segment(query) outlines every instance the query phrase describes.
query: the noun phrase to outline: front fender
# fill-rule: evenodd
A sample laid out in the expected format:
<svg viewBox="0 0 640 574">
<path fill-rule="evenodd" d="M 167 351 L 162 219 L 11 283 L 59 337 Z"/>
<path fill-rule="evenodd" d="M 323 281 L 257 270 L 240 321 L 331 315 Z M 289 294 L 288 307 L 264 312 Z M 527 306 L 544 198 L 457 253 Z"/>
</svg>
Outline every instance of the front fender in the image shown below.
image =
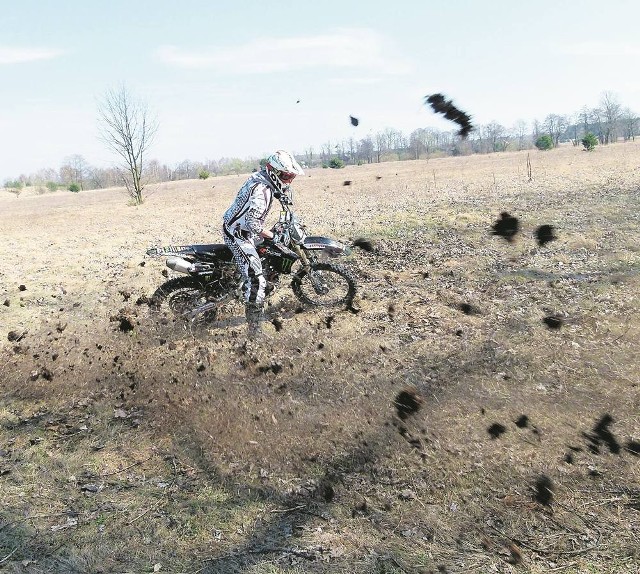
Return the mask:
<svg viewBox="0 0 640 574">
<path fill-rule="evenodd" d="M 320 236 L 308 236 L 304 239 L 303 246 L 305 250 L 321 250 L 327 253 L 329 256 L 334 257 L 342 256 L 350 254 L 350 249 L 342 243 L 332 239 Z"/>
</svg>

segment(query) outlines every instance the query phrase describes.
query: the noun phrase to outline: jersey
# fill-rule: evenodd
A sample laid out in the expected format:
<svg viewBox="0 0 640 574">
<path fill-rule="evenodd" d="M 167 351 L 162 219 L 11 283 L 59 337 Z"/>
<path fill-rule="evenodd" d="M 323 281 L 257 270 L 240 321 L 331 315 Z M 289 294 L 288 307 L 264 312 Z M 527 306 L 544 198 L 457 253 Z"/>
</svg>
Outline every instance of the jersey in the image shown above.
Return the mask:
<svg viewBox="0 0 640 574">
<path fill-rule="evenodd" d="M 265 221 L 272 204 L 274 189 L 265 171 L 263 170 L 250 176 L 240 189 L 233 203 L 223 215 L 225 229 L 233 235 L 240 236 L 248 240 L 252 240 L 263 231 Z"/>
</svg>

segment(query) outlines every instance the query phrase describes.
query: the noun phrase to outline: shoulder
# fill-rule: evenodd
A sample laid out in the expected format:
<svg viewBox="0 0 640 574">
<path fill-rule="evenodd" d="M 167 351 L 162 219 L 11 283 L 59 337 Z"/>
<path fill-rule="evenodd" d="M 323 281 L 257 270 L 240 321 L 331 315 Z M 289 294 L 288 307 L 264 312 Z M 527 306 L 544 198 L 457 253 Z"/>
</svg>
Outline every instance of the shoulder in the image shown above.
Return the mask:
<svg viewBox="0 0 640 574">
<path fill-rule="evenodd" d="M 263 169 L 257 172 L 252 175 L 255 179 L 259 181 L 267 187 L 272 191 L 276 191 L 273 183 L 270 179 L 265 169 Z"/>
</svg>

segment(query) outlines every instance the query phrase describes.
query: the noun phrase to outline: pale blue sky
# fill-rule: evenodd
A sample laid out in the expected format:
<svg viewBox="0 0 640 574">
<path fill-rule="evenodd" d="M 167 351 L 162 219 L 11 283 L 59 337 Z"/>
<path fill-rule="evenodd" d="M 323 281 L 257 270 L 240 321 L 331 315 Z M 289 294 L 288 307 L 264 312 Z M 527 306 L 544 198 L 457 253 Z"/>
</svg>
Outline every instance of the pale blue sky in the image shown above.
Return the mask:
<svg viewBox="0 0 640 574">
<path fill-rule="evenodd" d="M 443 91 L 480 124 L 496 121 L 510 128 L 516 120 L 542 119 L 550 113 L 568 114 L 597 105 L 604 90 L 614 93 L 622 105 L 640 113 L 640 40 L 637 33 L 640 8 L 638 0 L 543 0 L 429 1 L 389 0 L 304 2 L 237 0 L 233 2 L 209 0 L 113 0 L 106 2 L 87 0 L 0 0 L 0 181 L 48 167 L 58 169 L 66 157 L 79 153 L 91 164 L 105 168 L 115 159 L 97 138 L 97 102 L 108 89 L 123 86 L 147 103 L 160 125 L 149 156 L 173 166 L 184 159 L 198 160 L 261 156 L 279 147 L 301 153 L 311 145 L 318 151 L 325 142 L 362 137 L 391 126 L 408 134 L 418 127 L 454 128 L 423 106 L 424 95 Z M 361 119 L 357 129 L 349 125 L 349 114 Z"/>
</svg>

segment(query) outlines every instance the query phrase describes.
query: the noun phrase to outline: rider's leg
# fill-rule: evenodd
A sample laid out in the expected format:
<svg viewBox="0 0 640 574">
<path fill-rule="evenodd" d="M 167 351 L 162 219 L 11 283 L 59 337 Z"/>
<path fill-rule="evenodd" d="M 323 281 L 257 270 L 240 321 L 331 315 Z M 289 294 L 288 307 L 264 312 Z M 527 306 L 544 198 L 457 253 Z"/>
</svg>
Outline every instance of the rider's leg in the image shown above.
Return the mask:
<svg viewBox="0 0 640 574">
<path fill-rule="evenodd" d="M 264 302 L 266 281 L 263 275 L 261 262 L 254 245 L 251 241 L 227 234 L 225 238 L 225 242 L 231 250 L 244 282 L 245 314 L 247 322 L 247 333 L 249 338 L 253 339 L 261 334 L 261 323 L 264 317 Z"/>
<path fill-rule="evenodd" d="M 257 252 L 255 258 L 251 256 L 251 263 L 248 270 L 248 281 L 246 285 L 245 298 L 245 314 L 247 321 L 247 334 L 250 339 L 255 339 L 262 333 L 262 326 L 261 324 L 264 319 L 264 301 L 266 281 L 263 275 L 260 261 Z"/>
</svg>

